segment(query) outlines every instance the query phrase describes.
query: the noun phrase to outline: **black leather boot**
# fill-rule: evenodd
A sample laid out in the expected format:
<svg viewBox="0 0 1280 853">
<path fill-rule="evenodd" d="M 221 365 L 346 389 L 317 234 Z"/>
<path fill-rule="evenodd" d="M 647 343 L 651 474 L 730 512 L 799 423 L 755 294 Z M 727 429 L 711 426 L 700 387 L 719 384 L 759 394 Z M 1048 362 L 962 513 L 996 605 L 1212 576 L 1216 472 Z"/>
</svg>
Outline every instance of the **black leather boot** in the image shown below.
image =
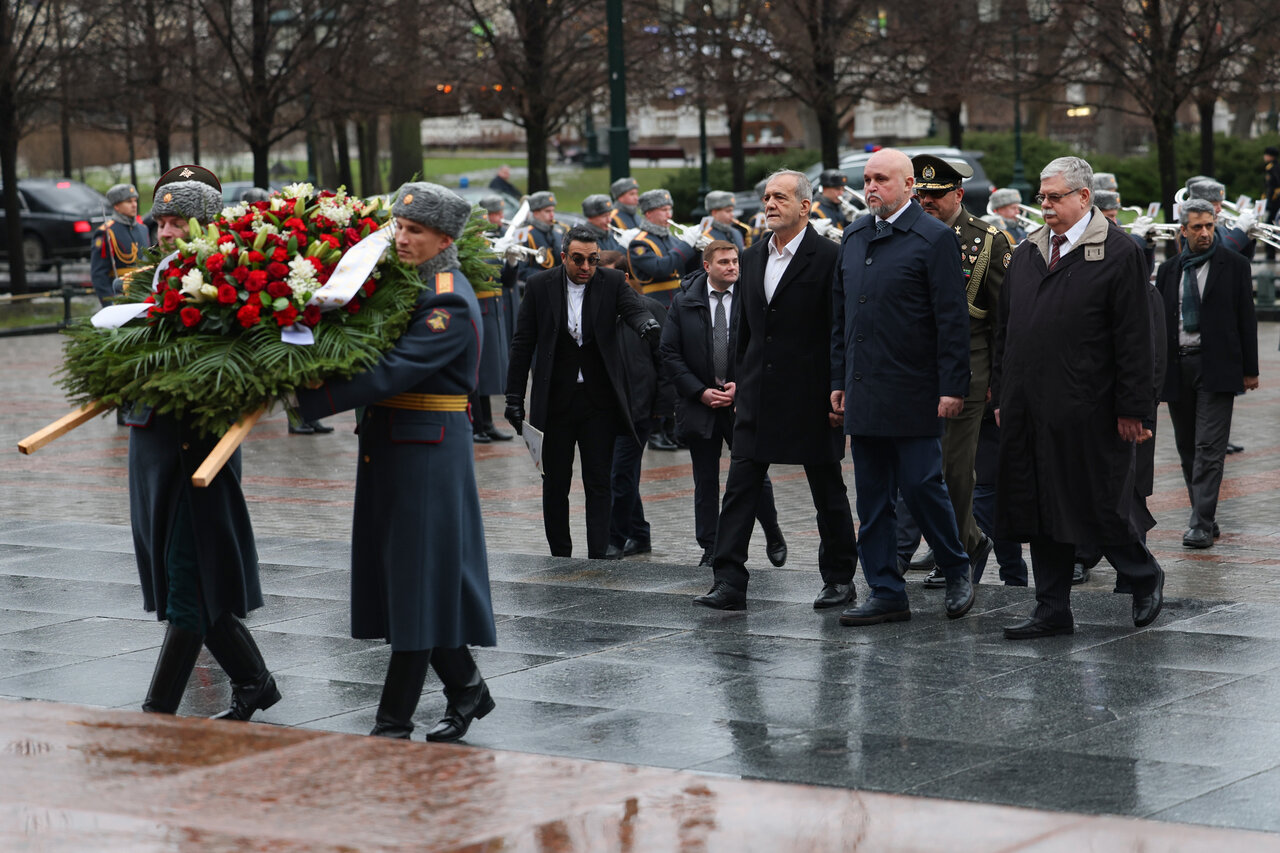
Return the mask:
<svg viewBox="0 0 1280 853">
<path fill-rule="evenodd" d="M 199 634 L 168 624 L 147 696 L 141 709 L 146 712 L 175 714 L 180 703 L 203 643 L 203 638 Z"/>
<path fill-rule="evenodd" d="M 233 691 L 231 706 L 211 719 L 248 721 L 255 711 L 268 709 L 280 700 L 281 695 L 260 651 L 244 623 L 233 614 L 226 612 L 218 619 L 205 638 L 204 644 L 231 680 Z"/>
<path fill-rule="evenodd" d="M 433 667 L 443 683 L 447 704 L 445 716 L 426 735 L 427 741 L 450 742 L 461 739 L 467 732 L 472 720 L 483 718 L 495 708 L 495 703 L 468 649 L 464 646 L 456 649 L 435 649 L 432 661 Z"/>
<path fill-rule="evenodd" d="M 414 726 L 412 719 L 420 698 L 427 671 L 432 655 L 432 649 L 423 650 L 392 652 L 373 729 L 369 735 L 391 738 L 409 739 Z"/>
</svg>

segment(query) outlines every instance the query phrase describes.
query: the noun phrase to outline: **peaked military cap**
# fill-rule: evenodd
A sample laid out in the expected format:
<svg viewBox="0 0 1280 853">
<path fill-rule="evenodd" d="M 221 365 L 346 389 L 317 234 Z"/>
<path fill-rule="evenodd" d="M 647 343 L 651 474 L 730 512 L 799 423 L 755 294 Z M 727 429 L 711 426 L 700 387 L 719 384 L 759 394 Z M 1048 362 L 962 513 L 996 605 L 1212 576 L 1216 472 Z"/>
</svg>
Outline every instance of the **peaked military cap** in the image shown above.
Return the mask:
<svg viewBox="0 0 1280 853">
<path fill-rule="evenodd" d="M 973 168 L 963 161 L 954 161 L 928 154 L 919 154 L 911 159 L 916 181 L 914 189 L 928 191 L 950 191 L 959 187 L 964 179 L 973 176 Z"/>
<path fill-rule="evenodd" d="M 411 182 L 403 185 L 397 192 L 391 211 L 393 216 L 405 218 L 435 229 L 455 239 L 460 238 L 471 215 L 471 205 L 455 193 L 443 186 L 428 182 Z"/>
</svg>

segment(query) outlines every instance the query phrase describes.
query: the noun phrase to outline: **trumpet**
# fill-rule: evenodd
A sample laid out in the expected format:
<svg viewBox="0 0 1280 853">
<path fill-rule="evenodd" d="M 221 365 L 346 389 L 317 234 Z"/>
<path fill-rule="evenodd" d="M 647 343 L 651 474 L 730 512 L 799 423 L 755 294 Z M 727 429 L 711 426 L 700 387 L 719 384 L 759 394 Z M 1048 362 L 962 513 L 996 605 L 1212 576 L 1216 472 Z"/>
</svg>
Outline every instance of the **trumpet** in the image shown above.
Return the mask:
<svg viewBox="0 0 1280 853">
<path fill-rule="evenodd" d="M 1039 209 L 1019 203 L 1014 217 L 1015 223 L 1029 234 L 1034 231 L 1044 226 L 1042 214 Z M 989 201 L 987 207 L 987 215 L 1004 218 L 997 213 Z"/>
<path fill-rule="evenodd" d="M 530 212 L 527 197 L 522 202 L 516 214 L 511 220 L 505 233 L 499 238 L 492 241 L 491 247 L 495 253 L 503 256 L 508 265 L 514 265 L 524 258 L 521 253 L 525 251 L 530 252 L 535 251 L 528 247 L 520 246 L 517 241 L 517 231 L 527 222 Z M 516 250 L 515 255 L 511 250 Z M 545 262 L 539 261 L 545 266 Z"/>
<path fill-rule="evenodd" d="M 836 222 L 830 219 L 810 219 L 809 224 L 817 234 L 838 243 L 842 242 L 843 230 Z"/>
<path fill-rule="evenodd" d="M 1246 231 L 1246 235 L 1249 239 L 1258 241 L 1270 247 L 1280 249 L 1280 226 L 1254 221 Z M 1239 228 L 1239 220 L 1242 215 L 1239 208 L 1235 205 L 1223 201 L 1223 209 L 1219 215 L 1219 221 L 1228 228 Z M 1253 219 L 1252 214 L 1247 207 L 1245 209 Z"/>
<path fill-rule="evenodd" d="M 551 252 L 547 247 L 534 248 L 516 243 L 510 243 L 499 250 L 495 244 L 495 251 L 502 255 L 507 264 L 513 266 L 522 261 L 529 262 L 534 262 L 543 267 L 551 267 L 553 258 Z"/>
</svg>

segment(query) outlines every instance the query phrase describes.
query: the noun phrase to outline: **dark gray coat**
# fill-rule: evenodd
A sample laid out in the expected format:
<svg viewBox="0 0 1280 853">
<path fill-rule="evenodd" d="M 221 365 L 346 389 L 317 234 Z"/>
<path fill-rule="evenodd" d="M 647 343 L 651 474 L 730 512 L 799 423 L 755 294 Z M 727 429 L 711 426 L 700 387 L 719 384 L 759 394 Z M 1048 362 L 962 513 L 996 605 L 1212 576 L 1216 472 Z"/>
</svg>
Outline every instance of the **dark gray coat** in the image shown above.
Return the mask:
<svg viewBox="0 0 1280 853">
<path fill-rule="evenodd" d="M 1049 228 L 1042 229 L 1016 248 L 1002 289 L 993 372 L 993 398 L 1002 417 L 996 524 L 998 537 L 1025 541 L 1034 536 L 1048 536 L 1062 543 L 1110 545 L 1134 542 L 1155 523 L 1137 498 L 1135 483 L 1135 444 L 1121 440 L 1117 432 L 1117 417 L 1150 418 L 1154 403 L 1153 345 L 1146 260 L 1128 234 L 1107 221 L 1096 207 L 1081 240 L 1066 253 L 1052 272 L 1047 271 Z"/>
<path fill-rule="evenodd" d="M 945 422 L 936 415 L 940 396 L 966 397 L 969 391 L 970 320 L 955 231 L 911 203 L 888 231 L 877 237 L 873 216 L 862 216 L 844 232 L 833 284 L 833 320 L 831 338 L 831 388 L 845 393 L 845 432 L 854 436 L 940 437 Z"/>
<path fill-rule="evenodd" d="M 329 382 L 319 389 L 298 391 L 301 416 L 309 420 L 364 405 L 358 428 L 359 450 L 352 546 L 352 637 L 387 640 L 395 651 L 496 644 L 482 519 L 474 471 L 471 421 L 466 411 L 419 411 L 379 406 L 377 402 L 401 393 L 467 395 L 474 391 L 482 342 L 479 305 L 466 278 L 456 269 L 439 275 L 419 299 L 408 329 L 375 367 L 349 380 Z M 452 292 L 446 292 L 442 275 L 452 275 Z"/>
<path fill-rule="evenodd" d="M 710 438 L 718 411 L 703 404 L 700 398 L 704 390 L 713 386 L 715 379 L 712 333 L 713 320 L 706 272 L 689 276 L 687 287 L 675 296 L 664 326 L 660 350 L 666 371 L 675 394 L 675 411 L 677 434 L 682 437 Z M 741 288 L 735 286 L 729 314 L 729 357 L 726 381 L 735 381 L 735 360 L 732 356 L 738 332 L 741 301 L 737 298 Z"/>
<path fill-rule="evenodd" d="M 156 612 L 159 619 L 165 619 L 169 584 L 167 558 L 176 537 L 192 537 L 199 563 L 198 583 L 207 619 L 211 625 L 226 611 L 242 618 L 263 604 L 258 571 L 258 560 L 249 514 L 241 488 L 241 456 L 239 450 L 207 488 L 193 488 L 190 479 L 219 440 L 216 436 L 199 436 L 175 417 L 155 414 L 143 407 L 137 407 L 127 416 L 130 423 L 129 462 L 130 517 L 145 610 Z M 175 520 L 178 504 L 188 500 L 194 522 L 191 529 L 178 529 Z"/>
</svg>

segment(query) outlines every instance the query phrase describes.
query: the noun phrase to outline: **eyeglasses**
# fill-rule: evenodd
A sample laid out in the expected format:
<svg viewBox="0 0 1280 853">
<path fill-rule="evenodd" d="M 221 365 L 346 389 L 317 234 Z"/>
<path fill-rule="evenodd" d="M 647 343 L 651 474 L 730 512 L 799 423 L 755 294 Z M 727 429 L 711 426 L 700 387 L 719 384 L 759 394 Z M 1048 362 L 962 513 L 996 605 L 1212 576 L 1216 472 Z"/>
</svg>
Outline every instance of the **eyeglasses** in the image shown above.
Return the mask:
<svg viewBox="0 0 1280 853">
<path fill-rule="evenodd" d="M 601 261 L 600 255 L 596 254 L 585 256 L 576 253 L 569 256 L 569 260 L 576 266 L 589 266 L 593 267 L 599 265 Z"/>
<path fill-rule="evenodd" d="M 1037 204 L 1042 204 L 1047 201 L 1053 204 L 1057 204 L 1068 196 L 1081 191 L 1084 187 L 1080 187 L 1061 194 L 1056 193 L 1044 194 L 1035 194 L 1034 199 Z"/>
</svg>

